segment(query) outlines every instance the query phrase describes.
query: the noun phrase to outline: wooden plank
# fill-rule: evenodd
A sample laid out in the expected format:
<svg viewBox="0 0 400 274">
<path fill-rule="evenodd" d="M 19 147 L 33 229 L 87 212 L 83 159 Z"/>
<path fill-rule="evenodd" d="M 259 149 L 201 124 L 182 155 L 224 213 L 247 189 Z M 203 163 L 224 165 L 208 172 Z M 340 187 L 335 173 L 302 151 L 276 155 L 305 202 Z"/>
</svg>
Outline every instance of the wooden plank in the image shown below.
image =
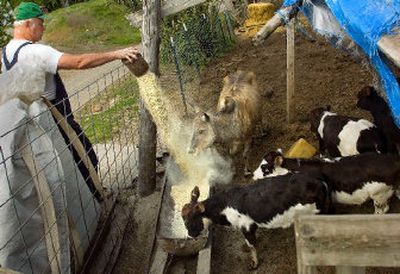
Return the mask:
<svg viewBox="0 0 400 274">
<path fill-rule="evenodd" d="M 164 2 L 164 4 L 161 9 L 161 16 L 164 17 L 177 13 L 186 9 L 197 5 L 202 3 L 206 1 L 207 0 L 169 0 Z"/>
<path fill-rule="evenodd" d="M 365 274 L 366 269 L 364 268 L 366 267 L 360 267 L 342 266 L 336 266 L 336 273 L 339 274 Z"/>
<path fill-rule="evenodd" d="M 96 190 L 101 196 L 103 200 L 106 196 L 100 178 L 92 162 L 89 158 L 86 150 L 77 133 L 67 121 L 66 117 L 62 115 L 58 109 L 46 98 L 42 97 L 43 101 L 47 106 L 57 121 L 57 123 L 62 129 L 67 136 L 69 140 L 85 167 L 89 172 L 90 177 L 93 183 Z M 87 178 L 82 178 L 85 180 Z"/>
<path fill-rule="evenodd" d="M 287 122 L 290 123 L 291 121 L 291 111 L 293 103 L 294 91 L 295 86 L 294 85 L 294 73 L 295 65 L 294 67 L 295 53 L 295 23 L 293 18 L 287 25 L 286 29 L 287 33 L 287 89 L 287 104 L 286 108 L 287 112 Z"/>
<path fill-rule="evenodd" d="M 117 203 L 117 197 L 106 201 L 110 211 L 101 227 L 100 231 L 96 235 L 92 248 L 88 249 L 90 252 L 87 257 L 88 257 L 80 273 L 102 273 L 107 274 L 112 273 L 117 261 L 121 249 L 127 226 L 131 217 L 133 210 L 125 205 Z"/>
<path fill-rule="evenodd" d="M 117 262 L 121 249 L 123 241 L 126 231 L 127 227 L 132 215 L 133 210 L 131 208 L 127 208 L 125 204 L 121 204 L 117 203 L 116 208 L 115 206 L 114 216 L 110 232 L 108 234 L 105 242 L 112 242 L 114 247 L 110 248 L 110 252 L 104 252 L 105 254 L 109 254 L 107 258 L 108 262 L 105 265 L 103 272 L 91 272 L 94 273 L 98 273 L 109 274 L 113 273 L 113 270 Z M 97 262 L 96 266 L 99 264 Z"/>
<path fill-rule="evenodd" d="M 21 272 L 19 272 L 6 268 L 4 268 L 0 267 L 0 274 L 21 274 Z"/>
<path fill-rule="evenodd" d="M 298 274 L 318 274 L 318 271 L 316 266 L 312 266 L 302 265 L 298 268 Z"/>
<path fill-rule="evenodd" d="M 101 252 L 101 248 L 108 232 L 110 231 L 111 223 L 113 216 L 117 198 L 118 193 L 110 198 L 103 201 L 102 208 L 102 215 L 100 219 L 101 224 L 97 228 L 94 238 L 93 238 L 85 256 L 82 268 L 80 269 L 79 273 L 87 273 L 91 270 L 93 265 L 96 265 L 96 256 Z"/>
<path fill-rule="evenodd" d="M 296 243 L 298 259 L 303 265 L 331 265 L 354 266 L 375 266 L 400 267 L 400 229 L 400 214 L 389 214 L 384 216 L 374 215 L 353 215 L 317 216 L 302 216 L 296 219 L 295 226 Z"/>
<path fill-rule="evenodd" d="M 151 265 L 150 272 L 148 273 L 153 274 L 163 274 L 166 268 L 166 266 L 168 259 L 168 253 L 164 251 L 162 247 L 157 243 L 156 242 L 155 252 L 153 261 Z"/>
<path fill-rule="evenodd" d="M 158 249 L 162 249 L 159 245 L 157 241 L 157 231 L 159 224 L 159 219 L 161 208 L 162 203 L 166 185 L 167 176 L 165 174 L 161 182 L 160 190 L 160 194 L 158 198 L 156 224 L 153 229 L 154 230 L 150 232 L 152 236 L 153 234 L 152 245 L 152 249 L 150 254 L 151 254 L 147 261 L 148 262 L 145 262 L 148 267 L 148 269 L 150 269 L 154 266 L 151 265 L 154 263 L 155 259 L 154 259 L 157 254 Z"/>
<path fill-rule="evenodd" d="M 59 223 L 57 220 L 57 215 L 51 190 L 43 169 L 38 164 L 38 163 L 34 157 L 34 153 L 32 150 L 31 144 L 26 142 L 28 137 L 24 138 L 25 142 L 22 144 L 21 155 L 29 171 L 35 186 L 40 212 L 43 222 L 44 235 L 48 259 L 52 273 L 61 273 L 61 245 L 58 227 Z"/>
<path fill-rule="evenodd" d="M 378 47 L 381 52 L 386 55 L 387 58 L 393 62 L 396 66 L 400 68 L 400 29 L 396 29 L 398 30 L 395 30 L 393 35 L 388 35 L 382 36 L 380 40 L 378 42 Z"/>
<path fill-rule="evenodd" d="M 210 274 L 211 272 L 211 257 L 212 237 L 212 232 L 211 227 L 210 225 L 209 230 L 208 241 L 206 247 L 203 249 L 199 251 L 197 264 L 196 273 L 197 274 Z"/>
<path fill-rule="evenodd" d="M 202 3 L 206 1 L 207 0 L 180 0 L 178 1 L 174 0 L 170 0 L 165 2 L 161 8 L 161 18 L 171 15 L 175 14 L 186 9 Z M 129 14 L 126 18 L 129 20 L 132 25 L 137 27 L 140 28 L 142 27 L 144 11 L 139 11 L 134 13 Z"/>
<path fill-rule="evenodd" d="M 156 127 L 149 112 L 146 108 L 142 99 L 140 101 L 140 114 L 139 137 L 139 161 L 138 166 L 139 170 L 138 181 L 138 187 L 139 193 L 142 197 L 150 195 L 154 192 L 156 185 L 156 158 L 157 132 Z M 149 65 L 149 70 L 153 73 L 158 76 L 160 75 L 159 66 L 160 27 L 161 16 L 160 14 L 161 0 L 144 0 L 143 3 L 144 18 L 142 32 L 143 52 L 144 58 Z"/>
</svg>

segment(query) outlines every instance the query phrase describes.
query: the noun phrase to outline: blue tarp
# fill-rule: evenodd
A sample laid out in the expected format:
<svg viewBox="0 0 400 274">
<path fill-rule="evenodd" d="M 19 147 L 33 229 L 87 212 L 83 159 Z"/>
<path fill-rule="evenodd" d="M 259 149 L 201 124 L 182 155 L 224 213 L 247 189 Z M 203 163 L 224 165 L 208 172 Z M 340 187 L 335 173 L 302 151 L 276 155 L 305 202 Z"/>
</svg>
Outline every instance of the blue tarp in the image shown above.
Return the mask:
<svg viewBox="0 0 400 274">
<path fill-rule="evenodd" d="M 392 111 L 393 116 L 398 127 L 400 127 L 400 87 L 395 76 L 383 59 L 379 56 L 377 43 L 381 36 L 389 34 L 394 27 L 400 27 L 400 0 L 326 0 L 325 3 L 332 13 L 343 30 L 354 42 L 358 44 L 369 58 L 371 63 L 374 67 L 380 76 L 382 86 L 386 93 L 389 105 Z M 282 6 L 298 5 L 302 1 L 298 0 L 285 0 Z M 306 16 L 311 13 L 306 8 L 311 6 L 305 5 L 303 11 Z M 311 2 L 319 2 L 322 2 L 319 0 Z"/>
</svg>

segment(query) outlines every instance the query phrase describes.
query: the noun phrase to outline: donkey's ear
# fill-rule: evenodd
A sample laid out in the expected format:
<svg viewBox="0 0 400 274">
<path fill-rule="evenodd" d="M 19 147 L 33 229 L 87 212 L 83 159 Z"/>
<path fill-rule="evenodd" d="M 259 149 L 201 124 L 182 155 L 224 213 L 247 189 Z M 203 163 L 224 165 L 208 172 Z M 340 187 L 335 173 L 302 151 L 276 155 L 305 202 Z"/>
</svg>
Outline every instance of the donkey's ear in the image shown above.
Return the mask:
<svg viewBox="0 0 400 274">
<path fill-rule="evenodd" d="M 196 203 L 197 202 L 200 195 L 200 192 L 198 186 L 195 186 L 191 193 L 191 201 L 192 203 Z"/>
<path fill-rule="evenodd" d="M 283 151 L 282 148 L 278 148 L 276 151 L 278 154 L 283 155 Z"/>
</svg>

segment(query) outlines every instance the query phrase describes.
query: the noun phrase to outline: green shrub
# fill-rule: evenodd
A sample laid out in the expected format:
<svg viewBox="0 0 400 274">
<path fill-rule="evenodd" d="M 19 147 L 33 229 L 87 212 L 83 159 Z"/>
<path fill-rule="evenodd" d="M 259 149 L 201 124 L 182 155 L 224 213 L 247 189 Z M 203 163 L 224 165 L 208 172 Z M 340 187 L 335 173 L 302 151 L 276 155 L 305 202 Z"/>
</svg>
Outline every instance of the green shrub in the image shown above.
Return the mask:
<svg viewBox="0 0 400 274">
<path fill-rule="evenodd" d="M 224 14 L 219 14 L 217 8 L 218 2 L 208 2 L 194 7 L 173 16 L 164 19 L 162 26 L 161 44 L 160 51 L 160 61 L 163 63 L 170 63 L 174 62 L 174 56 L 172 50 L 170 37 L 173 37 L 176 53 L 181 63 L 185 65 L 195 65 L 202 67 L 206 65 L 211 58 L 218 56 L 230 49 L 233 44 L 233 40 L 229 32 L 228 23 Z M 185 24 L 187 31 L 183 28 Z M 228 17 L 230 21 L 232 17 Z"/>
<path fill-rule="evenodd" d="M 4 0 L 0 0 L 0 11 L 1 9 L 0 18 L 0 47 L 2 47 L 6 45 L 11 38 L 10 34 L 12 26 L 14 19 L 12 11 L 12 8 L 9 2 Z"/>
</svg>

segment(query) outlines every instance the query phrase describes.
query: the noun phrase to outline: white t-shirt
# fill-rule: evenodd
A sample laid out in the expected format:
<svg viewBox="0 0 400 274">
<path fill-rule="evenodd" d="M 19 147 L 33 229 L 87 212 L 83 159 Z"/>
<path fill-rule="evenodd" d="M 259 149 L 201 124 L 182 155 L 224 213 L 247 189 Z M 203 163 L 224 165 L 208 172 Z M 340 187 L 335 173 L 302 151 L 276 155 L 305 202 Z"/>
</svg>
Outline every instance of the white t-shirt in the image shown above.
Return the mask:
<svg viewBox="0 0 400 274">
<path fill-rule="evenodd" d="M 27 70 L 31 70 L 34 68 L 44 71 L 46 76 L 45 87 L 43 92 L 43 96 L 50 100 L 55 99 L 56 93 L 56 85 L 54 77 L 57 71 L 58 62 L 60 58 L 63 53 L 49 46 L 40 44 L 30 44 L 23 47 L 20 51 L 18 55 L 18 60 L 16 64 L 11 68 L 11 70 L 16 67 L 23 71 Z M 6 49 L 6 56 L 9 63 L 11 63 L 15 53 L 19 46 L 28 41 L 26 40 L 17 40 L 13 39 L 7 44 Z M 3 71 L 7 70 L 6 69 L 5 64 L 3 58 L 1 58 Z"/>
</svg>

